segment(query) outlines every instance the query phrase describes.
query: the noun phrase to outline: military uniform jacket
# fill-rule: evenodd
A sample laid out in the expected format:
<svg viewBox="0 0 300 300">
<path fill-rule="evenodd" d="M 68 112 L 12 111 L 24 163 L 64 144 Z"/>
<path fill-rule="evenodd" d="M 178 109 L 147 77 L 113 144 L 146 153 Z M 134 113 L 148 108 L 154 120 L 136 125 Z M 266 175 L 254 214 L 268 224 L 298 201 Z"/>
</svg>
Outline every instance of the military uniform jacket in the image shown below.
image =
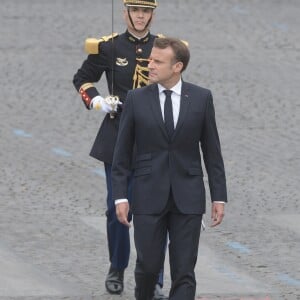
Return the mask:
<svg viewBox="0 0 300 300">
<path fill-rule="evenodd" d="M 86 44 L 86 50 L 90 53 L 80 68 L 74 76 L 73 82 L 76 89 L 81 95 L 86 108 L 90 109 L 91 99 L 100 94 L 99 93 L 93 83 L 98 82 L 105 72 L 109 93 L 115 95 L 119 96 L 120 101 L 124 103 L 128 90 L 147 85 L 148 81 L 148 59 L 156 36 L 149 33 L 147 36 L 139 40 L 127 31 L 121 35 L 115 34 L 108 37 L 104 37 L 99 40 L 92 40 L 89 45 Z M 112 163 L 114 149 L 116 141 L 122 108 L 121 105 L 115 118 L 111 118 L 109 114 L 106 115 L 101 125 L 91 150 L 90 155 L 99 160 L 108 163 Z"/>
</svg>

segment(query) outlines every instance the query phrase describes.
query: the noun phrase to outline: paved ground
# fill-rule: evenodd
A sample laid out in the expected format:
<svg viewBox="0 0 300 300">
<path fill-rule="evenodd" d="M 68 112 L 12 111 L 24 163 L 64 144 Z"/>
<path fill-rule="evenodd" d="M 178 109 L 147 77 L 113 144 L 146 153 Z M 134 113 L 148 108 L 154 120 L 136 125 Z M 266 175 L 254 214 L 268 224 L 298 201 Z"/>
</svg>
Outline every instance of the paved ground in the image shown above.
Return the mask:
<svg viewBox="0 0 300 300">
<path fill-rule="evenodd" d="M 111 29 L 111 2 L 95 0 L 2 0 L 0 14 L 0 45 L 1 85 L 0 136 L 1 140 L 0 163 L 0 299 L 35 300 L 133 299 L 133 266 L 135 253 L 133 248 L 131 264 L 126 274 L 126 288 L 122 297 L 111 297 L 106 294 L 103 283 L 108 267 L 105 230 L 105 185 L 102 165 L 87 156 L 103 116 L 99 112 L 87 111 L 72 86 L 71 79 L 84 58 L 83 45 L 85 37 L 107 35 Z M 184 79 L 209 88 L 213 91 L 228 180 L 229 200 L 223 225 L 216 230 L 208 229 L 202 234 L 196 271 L 198 282 L 197 295 L 199 299 L 256 300 L 285 299 L 289 300 L 300 299 L 299 147 L 300 45 L 300 0 L 243 0 L 175 0 L 165 1 L 161 0 L 153 32 L 163 32 L 189 41 L 192 55 L 191 63 Z M 119 10 L 122 4 L 115 0 L 115 31 L 123 31 Z M 171 282 L 166 268 L 166 291 Z M 107 93 L 103 82 L 99 87 Z"/>
</svg>

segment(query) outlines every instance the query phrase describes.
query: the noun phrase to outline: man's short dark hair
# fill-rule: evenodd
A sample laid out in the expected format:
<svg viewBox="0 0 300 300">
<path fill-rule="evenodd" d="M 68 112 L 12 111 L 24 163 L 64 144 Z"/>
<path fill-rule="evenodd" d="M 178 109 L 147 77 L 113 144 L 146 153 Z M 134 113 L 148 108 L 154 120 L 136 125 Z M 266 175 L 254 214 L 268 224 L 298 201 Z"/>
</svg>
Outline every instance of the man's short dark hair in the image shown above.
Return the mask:
<svg viewBox="0 0 300 300">
<path fill-rule="evenodd" d="M 189 62 L 190 56 L 190 52 L 187 46 L 184 42 L 179 39 L 170 37 L 161 37 L 156 39 L 155 38 L 153 47 L 159 48 L 160 49 L 164 49 L 168 47 L 171 47 L 173 51 L 175 56 L 174 61 L 175 59 L 174 63 L 178 62 L 182 62 L 183 63 L 183 67 L 181 71 L 182 72 L 186 69 Z"/>
</svg>

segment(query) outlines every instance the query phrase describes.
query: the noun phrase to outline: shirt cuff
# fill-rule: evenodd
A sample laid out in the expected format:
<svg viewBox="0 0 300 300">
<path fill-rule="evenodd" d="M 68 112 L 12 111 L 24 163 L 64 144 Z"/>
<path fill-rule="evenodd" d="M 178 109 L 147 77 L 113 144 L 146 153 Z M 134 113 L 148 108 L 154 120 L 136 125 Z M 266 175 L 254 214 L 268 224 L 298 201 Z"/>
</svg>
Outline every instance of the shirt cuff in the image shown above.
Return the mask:
<svg viewBox="0 0 300 300">
<path fill-rule="evenodd" d="M 115 205 L 122 203 L 128 202 L 128 199 L 124 198 L 122 199 L 116 199 L 115 201 Z"/>
<path fill-rule="evenodd" d="M 213 203 L 217 203 L 224 204 L 226 203 L 223 201 L 213 201 Z"/>
</svg>

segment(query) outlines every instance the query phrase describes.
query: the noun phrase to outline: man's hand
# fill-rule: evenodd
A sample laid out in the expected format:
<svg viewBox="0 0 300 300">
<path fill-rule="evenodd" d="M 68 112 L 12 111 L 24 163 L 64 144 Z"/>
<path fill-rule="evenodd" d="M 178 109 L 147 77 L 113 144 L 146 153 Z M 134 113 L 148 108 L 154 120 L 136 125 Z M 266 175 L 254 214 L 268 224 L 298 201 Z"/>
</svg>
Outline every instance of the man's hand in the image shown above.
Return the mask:
<svg viewBox="0 0 300 300">
<path fill-rule="evenodd" d="M 119 222 L 129 227 L 132 225 L 128 222 L 129 204 L 128 202 L 121 202 L 123 203 L 116 204 L 116 214 Z"/>
<path fill-rule="evenodd" d="M 212 207 L 211 216 L 212 222 L 211 227 L 214 227 L 218 225 L 222 222 L 224 215 L 224 209 L 225 205 L 224 203 L 220 203 L 212 202 Z"/>
</svg>

